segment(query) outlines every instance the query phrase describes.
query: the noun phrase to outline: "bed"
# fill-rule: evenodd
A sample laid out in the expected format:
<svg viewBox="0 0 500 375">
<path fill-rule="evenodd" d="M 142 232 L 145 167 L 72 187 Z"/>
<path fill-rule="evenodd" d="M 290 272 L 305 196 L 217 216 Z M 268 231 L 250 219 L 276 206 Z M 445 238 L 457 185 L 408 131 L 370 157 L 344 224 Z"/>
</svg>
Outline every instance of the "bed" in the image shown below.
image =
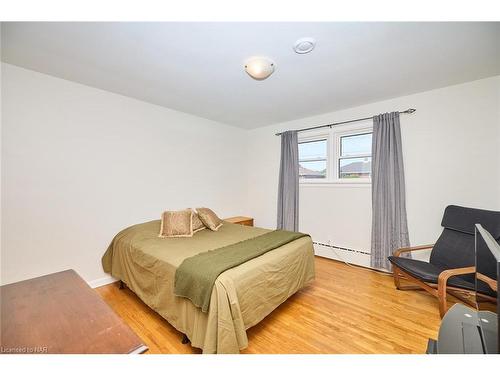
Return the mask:
<svg viewBox="0 0 500 375">
<path fill-rule="evenodd" d="M 122 281 L 144 302 L 163 317 L 173 326 L 188 337 L 192 346 L 202 349 L 203 353 L 237 353 L 248 346 L 246 330 L 257 324 L 288 298 L 314 279 L 314 253 L 311 238 L 306 236 L 294 240 L 235 267 L 225 271 L 218 276 L 209 296 L 210 300 L 208 311 L 204 312 L 187 298 L 176 296 L 174 292 L 174 283 L 176 271 L 186 259 L 211 250 L 234 244 L 266 234 L 269 230 L 261 228 L 244 226 L 227 222 L 216 232 L 206 229 L 189 238 L 158 238 L 158 232 L 161 221 L 157 220 L 132 226 L 117 234 L 108 248 L 102 259 L 103 269 L 114 277 Z"/>
</svg>

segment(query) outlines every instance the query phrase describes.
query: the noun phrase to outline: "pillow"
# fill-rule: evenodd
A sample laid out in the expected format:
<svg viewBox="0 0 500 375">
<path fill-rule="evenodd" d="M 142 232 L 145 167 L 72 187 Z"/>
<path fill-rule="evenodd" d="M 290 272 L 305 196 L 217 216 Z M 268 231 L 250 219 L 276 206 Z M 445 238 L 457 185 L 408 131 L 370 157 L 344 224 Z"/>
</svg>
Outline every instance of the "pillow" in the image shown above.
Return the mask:
<svg viewBox="0 0 500 375">
<path fill-rule="evenodd" d="M 206 226 L 213 231 L 217 231 L 222 225 L 223 223 L 222 221 L 211 209 L 207 208 L 197 208 L 196 210 L 200 219 L 205 225 Z"/>
<path fill-rule="evenodd" d="M 192 220 L 193 212 L 189 209 L 178 211 L 166 211 L 162 213 L 161 219 L 161 223 L 159 237 L 165 238 L 166 237 L 192 237 L 193 233 L 193 225 Z"/>
<path fill-rule="evenodd" d="M 199 216 L 196 212 L 193 212 L 192 219 L 193 234 L 198 232 L 204 229 L 206 229 L 206 227 L 204 224 L 201 220 Z"/>
</svg>

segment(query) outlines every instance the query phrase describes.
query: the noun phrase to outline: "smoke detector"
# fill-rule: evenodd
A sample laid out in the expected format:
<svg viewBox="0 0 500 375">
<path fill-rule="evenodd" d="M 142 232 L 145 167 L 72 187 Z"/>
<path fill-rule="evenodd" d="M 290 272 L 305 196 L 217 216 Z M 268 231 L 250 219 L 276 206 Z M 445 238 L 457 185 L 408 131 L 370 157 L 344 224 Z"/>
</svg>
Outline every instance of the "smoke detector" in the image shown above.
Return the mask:
<svg viewBox="0 0 500 375">
<path fill-rule="evenodd" d="M 305 38 L 301 38 L 296 41 L 294 45 L 294 51 L 298 54 L 305 54 L 310 52 L 314 49 L 316 42 L 314 38 L 306 37 Z"/>
</svg>

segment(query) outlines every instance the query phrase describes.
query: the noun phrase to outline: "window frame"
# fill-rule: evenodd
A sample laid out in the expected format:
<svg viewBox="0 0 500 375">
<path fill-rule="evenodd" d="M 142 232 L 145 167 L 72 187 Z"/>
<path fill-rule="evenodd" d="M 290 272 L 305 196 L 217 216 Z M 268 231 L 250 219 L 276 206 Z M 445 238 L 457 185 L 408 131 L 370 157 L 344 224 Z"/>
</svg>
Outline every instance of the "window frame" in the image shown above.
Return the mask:
<svg viewBox="0 0 500 375">
<path fill-rule="evenodd" d="M 336 131 L 334 135 L 335 137 L 335 156 L 334 163 L 335 161 L 334 172 L 334 180 L 339 183 L 371 183 L 371 177 L 362 177 L 354 179 L 350 178 L 340 178 L 340 160 L 344 159 L 355 158 L 363 158 L 368 157 L 372 158 L 372 153 L 368 154 L 360 154 L 355 156 L 345 157 L 341 156 L 341 137 L 360 135 L 373 133 L 373 128 L 372 126 L 369 128 L 359 128 L 355 130 Z"/>
<path fill-rule="evenodd" d="M 340 168 L 340 160 L 347 158 L 340 155 L 341 149 L 341 137 L 373 133 L 373 125 L 372 121 L 368 120 L 359 123 L 334 126 L 335 127 L 315 130 L 304 132 L 303 134 L 299 133 L 298 143 L 317 140 L 327 140 L 327 163 L 326 178 L 318 179 L 299 179 L 299 184 L 303 186 L 309 185 L 314 186 L 323 185 L 327 186 L 331 185 L 344 186 L 357 186 L 362 187 L 371 185 L 371 177 L 349 178 L 339 178 Z M 373 158 L 372 154 L 362 154 L 353 157 L 369 157 Z"/>
<path fill-rule="evenodd" d="M 298 143 L 305 143 L 317 141 L 321 141 L 326 140 L 326 173 L 325 178 L 299 178 L 299 183 L 323 183 L 329 180 L 331 176 L 330 175 L 331 167 L 330 162 L 331 164 L 331 154 L 330 150 L 331 140 L 330 134 L 327 132 L 318 132 L 317 134 L 301 137 L 303 136 L 299 136 Z M 299 165 L 301 160 L 299 154 Z"/>
</svg>

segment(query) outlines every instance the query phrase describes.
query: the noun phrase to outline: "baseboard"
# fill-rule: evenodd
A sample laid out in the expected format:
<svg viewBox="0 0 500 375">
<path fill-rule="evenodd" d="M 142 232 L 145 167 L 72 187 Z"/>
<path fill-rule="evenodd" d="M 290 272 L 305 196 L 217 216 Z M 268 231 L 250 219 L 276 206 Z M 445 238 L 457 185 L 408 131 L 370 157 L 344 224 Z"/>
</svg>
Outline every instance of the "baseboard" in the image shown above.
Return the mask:
<svg viewBox="0 0 500 375">
<path fill-rule="evenodd" d="M 340 261 L 344 261 L 352 264 L 357 265 L 364 267 L 370 267 L 370 255 L 368 254 L 361 253 L 349 251 L 339 248 L 333 248 L 316 244 L 314 245 L 315 255 L 327 258 Z"/>
<path fill-rule="evenodd" d="M 330 259 L 338 262 L 347 263 L 363 268 L 385 274 L 392 275 L 392 272 L 385 269 L 382 269 L 371 267 L 370 262 L 370 254 L 365 253 L 348 251 L 345 249 L 339 248 L 335 248 L 323 246 L 319 244 L 314 244 L 315 255 L 320 257 Z"/>
<path fill-rule="evenodd" d="M 108 277 L 105 277 L 87 282 L 88 284 L 91 288 L 95 288 L 109 284 L 113 283 L 119 280 L 111 276 L 106 276 Z"/>
</svg>

